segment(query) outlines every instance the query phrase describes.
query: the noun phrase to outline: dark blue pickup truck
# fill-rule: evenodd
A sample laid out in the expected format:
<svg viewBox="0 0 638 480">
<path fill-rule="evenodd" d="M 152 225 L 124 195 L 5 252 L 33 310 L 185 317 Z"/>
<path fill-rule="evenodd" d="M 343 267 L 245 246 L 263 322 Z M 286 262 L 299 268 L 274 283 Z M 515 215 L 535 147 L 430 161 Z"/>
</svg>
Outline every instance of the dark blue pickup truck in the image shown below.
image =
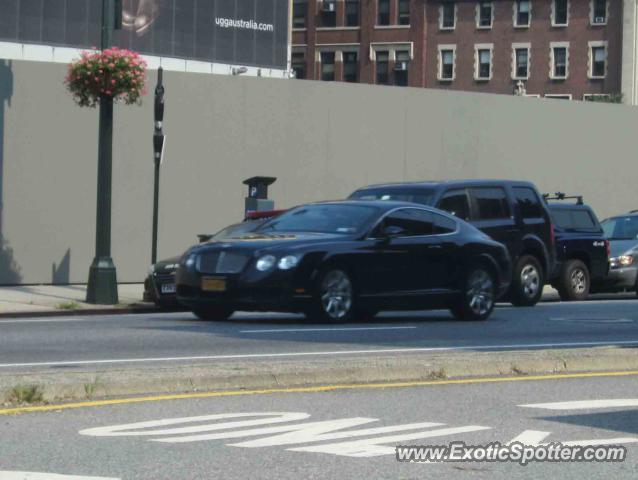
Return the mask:
<svg viewBox="0 0 638 480">
<path fill-rule="evenodd" d="M 556 251 L 556 265 L 550 279 L 550 283 L 559 293 L 561 300 L 565 301 L 586 299 L 592 286 L 603 282 L 607 276 L 609 265 L 609 242 L 605 239 L 603 231 L 595 214 L 591 208 L 583 203 L 582 197 L 571 197 L 558 192 L 554 196 L 544 195 L 551 215 L 554 227 Z M 575 204 L 566 203 L 562 201 L 576 199 Z"/>
</svg>

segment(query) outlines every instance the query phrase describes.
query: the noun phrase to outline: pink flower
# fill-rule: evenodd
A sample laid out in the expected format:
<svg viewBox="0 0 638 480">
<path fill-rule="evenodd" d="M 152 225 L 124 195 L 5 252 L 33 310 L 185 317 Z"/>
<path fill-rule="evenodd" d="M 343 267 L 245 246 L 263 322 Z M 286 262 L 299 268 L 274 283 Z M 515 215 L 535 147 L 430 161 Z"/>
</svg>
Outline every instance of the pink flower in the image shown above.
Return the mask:
<svg viewBox="0 0 638 480">
<path fill-rule="evenodd" d="M 115 65 L 114 63 L 110 63 L 109 66 L 109 68 L 113 69 L 114 67 L 115 69 Z"/>
<path fill-rule="evenodd" d="M 112 85 L 116 85 L 116 83 L 117 83 L 115 79 L 112 79 L 111 82 Z"/>
</svg>

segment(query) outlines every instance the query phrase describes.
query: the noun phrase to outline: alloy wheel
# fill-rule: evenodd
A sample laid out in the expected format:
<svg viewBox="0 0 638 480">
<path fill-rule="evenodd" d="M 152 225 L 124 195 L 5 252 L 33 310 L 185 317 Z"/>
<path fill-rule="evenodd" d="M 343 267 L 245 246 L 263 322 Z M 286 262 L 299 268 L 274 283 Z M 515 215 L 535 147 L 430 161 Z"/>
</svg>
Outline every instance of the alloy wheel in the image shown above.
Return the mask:
<svg viewBox="0 0 638 480">
<path fill-rule="evenodd" d="M 320 291 L 321 304 L 325 314 L 334 320 L 340 320 L 347 316 L 352 307 L 353 299 L 353 289 L 352 284 L 347 274 L 339 270 L 334 270 L 327 273 L 321 282 Z"/>
<path fill-rule="evenodd" d="M 540 275 L 538 271 L 534 265 L 528 264 L 523 267 L 521 271 L 521 284 L 523 288 L 524 295 L 529 298 L 531 298 L 535 296 L 539 290 L 540 286 Z"/>
<path fill-rule="evenodd" d="M 492 309 L 494 301 L 494 284 L 490 275 L 483 270 L 476 270 L 471 276 L 468 281 L 468 288 L 467 293 L 468 305 L 474 314 L 478 316 L 484 315 Z"/>
<path fill-rule="evenodd" d="M 586 291 L 587 285 L 587 280 L 585 272 L 581 269 L 576 268 L 571 274 L 571 278 L 570 279 L 571 283 L 571 287 L 574 293 L 578 294 L 582 294 Z"/>
</svg>

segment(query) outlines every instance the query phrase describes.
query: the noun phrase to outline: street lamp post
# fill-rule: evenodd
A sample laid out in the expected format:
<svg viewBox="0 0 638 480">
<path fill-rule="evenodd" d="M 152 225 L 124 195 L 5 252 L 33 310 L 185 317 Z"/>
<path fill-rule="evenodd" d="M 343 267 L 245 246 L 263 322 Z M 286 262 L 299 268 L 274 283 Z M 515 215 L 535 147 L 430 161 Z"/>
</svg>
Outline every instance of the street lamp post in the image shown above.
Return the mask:
<svg viewBox="0 0 638 480">
<path fill-rule="evenodd" d="M 163 122 L 164 114 L 164 98 L 163 71 L 162 67 L 159 67 L 157 85 L 155 91 L 154 114 L 154 130 L 153 139 L 154 161 L 154 191 L 153 214 L 152 237 L 152 246 L 151 263 L 155 264 L 157 260 L 158 213 L 160 164 L 161 164 L 164 146 Z"/>
<path fill-rule="evenodd" d="M 98 163 L 97 194 L 96 237 L 95 257 L 90 267 L 86 299 L 87 303 L 98 304 L 117 304 L 118 300 L 116 268 L 111 257 L 111 213 L 112 165 L 113 109 L 113 98 L 104 94 L 100 96 L 99 120 Z M 112 35 L 114 28 L 120 24 L 120 14 L 116 15 L 116 6 L 121 7 L 121 2 L 117 0 L 102 0 L 101 50 L 112 47 Z"/>
</svg>

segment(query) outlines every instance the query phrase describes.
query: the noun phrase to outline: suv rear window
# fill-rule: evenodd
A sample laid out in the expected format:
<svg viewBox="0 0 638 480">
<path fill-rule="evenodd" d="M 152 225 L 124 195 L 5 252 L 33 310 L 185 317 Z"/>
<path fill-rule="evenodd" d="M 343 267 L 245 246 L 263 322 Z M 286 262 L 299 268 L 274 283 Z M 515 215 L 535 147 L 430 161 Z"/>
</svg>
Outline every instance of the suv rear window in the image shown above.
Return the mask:
<svg viewBox="0 0 638 480">
<path fill-rule="evenodd" d="M 516 202 L 524 219 L 543 217 L 543 210 L 540 199 L 533 189 L 526 187 L 514 187 L 513 190 Z"/>
<path fill-rule="evenodd" d="M 357 191 L 350 195 L 349 199 L 370 200 L 380 200 L 401 201 L 421 204 L 426 205 L 432 205 L 435 191 L 429 188 L 398 188 L 389 187 L 385 188 L 371 188 Z"/>
<path fill-rule="evenodd" d="M 484 188 L 474 188 L 470 189 L 471 193 L 475 200 L 478 209 L 477 216 L 478 214 L 477 220 L 482 220 L 508 218 L 510 214 L 507 198 L 504 189 L 495 187 Z"/>
<path fill-rule="evenodd" d="M 554 225 L 555 224 L 562 229 L 575 231 L 600 232 L 601 228 L 588 210 L 582 209 L 550 208 L 551 213 Z"/>
</svg>

